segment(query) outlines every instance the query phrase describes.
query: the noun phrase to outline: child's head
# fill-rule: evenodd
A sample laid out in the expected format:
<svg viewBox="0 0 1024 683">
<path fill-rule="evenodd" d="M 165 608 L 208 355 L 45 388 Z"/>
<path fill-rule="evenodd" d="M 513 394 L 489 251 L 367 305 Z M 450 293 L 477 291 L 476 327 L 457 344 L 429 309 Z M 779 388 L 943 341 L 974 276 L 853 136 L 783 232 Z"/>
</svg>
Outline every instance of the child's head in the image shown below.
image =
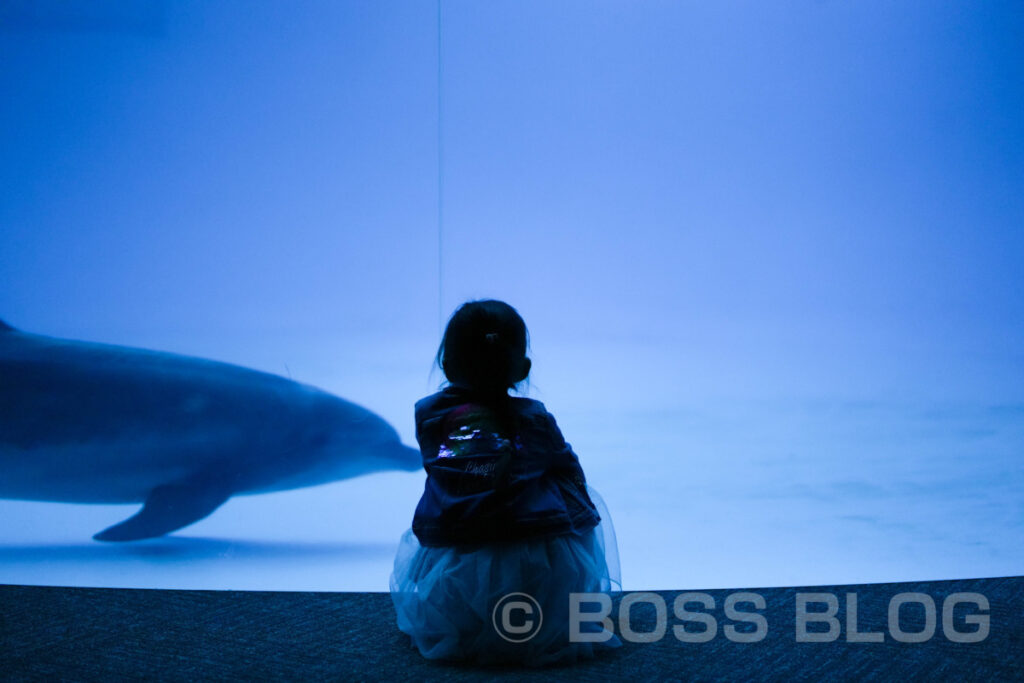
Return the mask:
<svg viewBox="0 0 1024 683">
<path fill-rule="evenodd" d="M 531 362 L 526 356 L 528 345 L 528 333 L 524 322 L 516 310 L 508 304 L 497 300 L 469 301 L 458 308 L 449 321 L 436 357 L 437 362 L 450 382 L 465 385 L 487 393 L 503 393 L 523 381 L 529 374 Z"/>
</svg>

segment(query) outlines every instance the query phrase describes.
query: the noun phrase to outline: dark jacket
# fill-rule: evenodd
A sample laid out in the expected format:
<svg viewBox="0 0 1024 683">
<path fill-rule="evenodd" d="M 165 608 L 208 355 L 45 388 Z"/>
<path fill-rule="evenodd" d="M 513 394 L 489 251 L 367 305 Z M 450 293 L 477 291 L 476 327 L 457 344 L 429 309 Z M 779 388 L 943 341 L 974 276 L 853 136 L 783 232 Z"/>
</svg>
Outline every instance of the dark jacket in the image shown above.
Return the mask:
<svg viewBox="0 0 1024 683">
<path fill-rule="evenodd" d="M 585 488 L 585 479 L 577 457 L 565 441 L 553 417 L 539 401 L 516 397 L 484 397 L 465 387 L 451 386 L 416 403 L 415 411 L 417 436 L 427 476 L 425 489 L 415 512 L 412 529 L 423 546 L 470 545 L 578 533 L 592 528 L 601 520 Z"/>
</svg>

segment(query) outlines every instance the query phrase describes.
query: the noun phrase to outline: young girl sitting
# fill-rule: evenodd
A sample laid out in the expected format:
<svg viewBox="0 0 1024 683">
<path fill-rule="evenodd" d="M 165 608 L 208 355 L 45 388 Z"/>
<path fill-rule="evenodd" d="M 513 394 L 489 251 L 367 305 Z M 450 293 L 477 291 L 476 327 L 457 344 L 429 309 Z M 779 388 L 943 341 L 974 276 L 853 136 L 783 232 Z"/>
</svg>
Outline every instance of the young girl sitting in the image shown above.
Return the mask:
<svg viewBox="0 0 1024 683">
<path fill-rule="evenodd" d="M 403 536 L 390 582 L 400 630 L 408 634 L 424 657 L 489 663 L 510 662 L 539 665 L 591 657 L 597 650 L 621 645 L 611 633 L 586 633 L 601 629 L 599 622 L 585 621 L 580 628 L 589 638 L 571 637 L 569 594 L 620 590 L 615 542 L 608 515 L 596 493 L 587 487 L 579 461 L 541 402 L 507 394 L 527 378 L 532 363 L 527 357 L 527 329 L 520 315 L 505 302 L 486 300 L 466 303 L 455 312 L 447 327 L 436 358 L 449 382 L 444 389 L 415 403 L 416 430 L 427 478 L 410 530 Z"/>
</svg>

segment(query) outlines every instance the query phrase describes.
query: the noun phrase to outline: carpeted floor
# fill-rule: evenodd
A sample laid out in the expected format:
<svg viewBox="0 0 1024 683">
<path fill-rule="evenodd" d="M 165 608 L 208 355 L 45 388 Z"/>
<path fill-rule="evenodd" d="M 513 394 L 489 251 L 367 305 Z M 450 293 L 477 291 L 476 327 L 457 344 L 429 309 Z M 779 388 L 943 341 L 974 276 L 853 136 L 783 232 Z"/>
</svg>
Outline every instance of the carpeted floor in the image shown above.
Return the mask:
<svg viewBox="0 0 1024 683">
<path fill-rule="evenodd" d="M 487 669 L 425 662 L 396 628 L 389 595 L 382 593 L 318 593 L 138 590 L 14 586 L 0 586 L 0 680 L 113 680 L 127 677 L 166 680 L 275 679 L 298 680 L 368 679 L 457 681 L 475 678 L 621 680 L 915 680 L 926 679 L 1024 680 L 1024 577 L 907 583 L 752 589 L 766 599 L 767 637 L 756 643 L 731 642 L 720 627 L 716 637 L 705 643 L 682 643 L 673 636 L 673 600 L 680 591 L 658 591 L 669 607 L 666 637 L 651 643 L 626 642 L 623 647 L 599 659 L 571 666 L 538 670 Z M 899 643 L 887 631 L 888 608 L 891 597 L 908 591 L 930 595 L 936 603 L 936 634 L 924 643 Z M 979 592 L 989 600 L 990 633 L 981 643 L 953 643 L 943 630 L 943 600 L 955 592 Z M 797 592 L 831 593 L 837 596 L 842 635 L 833 642 L 796 642 L 795 606 Z M 884 643 L 847 642 L 845 599 L 848 592 L 857 593 L 859 631 L 884 631 Z M 632 628 L 638 632 L 653 630 L 656 610 L 649 604 L 636 604 L 630 612 Z M 917 604 L 902 607 L 900 626 L 907 633 L 924 629 L 924 608 Z M 722 609 L 729 590 L 708 590 L 715 600 L 714 614 L 722 627 L 730 623 Z M 967 632 L 975 629 L 963 620 L 978 608 L 963 604 L 953 612 L 955 629 Z"/>
</svg>

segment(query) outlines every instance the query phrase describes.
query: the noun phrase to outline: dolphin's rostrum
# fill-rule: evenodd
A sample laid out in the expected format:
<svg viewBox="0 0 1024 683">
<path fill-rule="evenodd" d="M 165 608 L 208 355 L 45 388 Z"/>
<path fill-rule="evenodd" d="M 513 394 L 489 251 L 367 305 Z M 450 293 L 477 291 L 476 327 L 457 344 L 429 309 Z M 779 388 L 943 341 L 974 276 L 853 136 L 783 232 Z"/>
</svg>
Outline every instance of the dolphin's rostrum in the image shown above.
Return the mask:
<svg viewBox="0 0 1024 683">
<path fill-rule="evenodd" d="M 21 332 L 0 321 L 0 498 L 81 503 L 145 503 L 136 515 L 95 535 L 99 541 L 128 541 L 164 535 L 206 517 L 233 495 L 267 492 L 309 486 L 383 470 L 414 470 L 420 466 L 419 450 L 402 445 L 395 430 L 381 417 L 357 405 L 310 386 L 235 365 L 156 351 L 47 337 Z"/>
</svg>

